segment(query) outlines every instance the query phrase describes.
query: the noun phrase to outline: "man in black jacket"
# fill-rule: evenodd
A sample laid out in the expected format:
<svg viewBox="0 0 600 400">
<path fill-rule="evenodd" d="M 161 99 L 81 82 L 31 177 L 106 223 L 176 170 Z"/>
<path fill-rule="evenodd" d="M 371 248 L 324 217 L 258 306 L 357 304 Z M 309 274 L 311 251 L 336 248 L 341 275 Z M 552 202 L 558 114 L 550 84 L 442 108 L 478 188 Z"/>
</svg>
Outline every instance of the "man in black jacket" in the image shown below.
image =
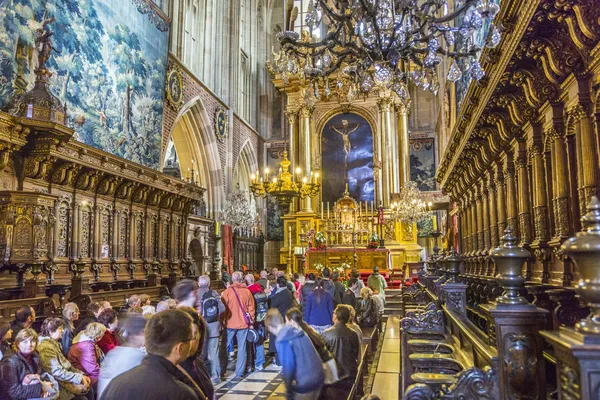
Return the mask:
<svg viewBox="0 0 600 400">
<path fill-rule="evenodd" d="M 35 321 L 36 317 L 35 310 L 31 307 L 26 305 L 21 307 L 16 311 L 14 320 L 11 324 L 12 334 L 12 338 L 16 338 L 17 334 L 23 329 L 30 328 Z"/>
<path fill-rule="evenodd" d="M 343 305 L 335 307 L 333 318 L 334 326 L 326 330 L 322 336 L 326 343 L 329 350 L 335 358 L 339 369 L 340 385 L 349 384 L 351 387 L 357 374 L 358 368 L 360 345 L 356 332 L 346 325 L 350 319 L 350 313 L 347 307 Z"/>
<path fill-rule="evenodd" d="M 338 304 L 339 304 L 339 302 L 336 298 L 336 289 L 334 284 L 331 280 L 331 271 L 329 268 L 325 267 L 322 272 L 323 283 L 323 287 L 326 291 L 330 293 L 333 299 L 334 305 L 334 306 Z"/>
<path fill-rule="evenodd" d="M 192 387 L 193 383 L 189 381 L 177 366 L 189 356 L 194 336 L 191 317 L 185 312 L 180 310 L 166 310 L 154 315 L 148 323 L 145 332 L 147 356 L 140 365 L 114 378 L 102 394 L 101 400 L 140 400 L 162 400 L 167 399 L 190 400 L 196 400 L 200 398 Z"/>
<path fill-rule="evenodd" d="M 358 284 L 358 280 L 355 278 L 350 278 L 348 282 L 348 288 L 345 292 L 342 299 L 342 304 L 343 304 L 351 306 L 355 311 L 357 307 L 357 300 L 355 296 L 354 292 Z"/>
</svg>

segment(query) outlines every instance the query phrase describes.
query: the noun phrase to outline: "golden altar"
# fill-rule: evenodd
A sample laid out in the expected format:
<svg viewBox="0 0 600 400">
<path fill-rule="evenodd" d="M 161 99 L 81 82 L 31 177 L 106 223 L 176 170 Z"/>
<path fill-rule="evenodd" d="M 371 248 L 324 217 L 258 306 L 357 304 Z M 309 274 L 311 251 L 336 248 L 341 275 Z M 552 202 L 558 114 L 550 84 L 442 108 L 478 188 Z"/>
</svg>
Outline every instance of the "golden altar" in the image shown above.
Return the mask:
<svg viewBox="0 0 600 400">
<path fill-rule="evenodd" d="M 306 251 L 306 267 L 305 272 L 316 272 L 315 264 L 319 263 L 326 267 L 332 269 L 344 263 L 356 268 L 360 271 L 371 271 L 373 266 L 377 266 L 383 271 L 390 270 L 389 260 L 390 250 L 383 248 L 370 249 L 366 248 L 358 248 L 355 250 L 352 248 L 341 248 L 316 249 L 310 249 Z M 354 266 L 354 254 L 356 254 L 356 266 Z"/>
</svg>

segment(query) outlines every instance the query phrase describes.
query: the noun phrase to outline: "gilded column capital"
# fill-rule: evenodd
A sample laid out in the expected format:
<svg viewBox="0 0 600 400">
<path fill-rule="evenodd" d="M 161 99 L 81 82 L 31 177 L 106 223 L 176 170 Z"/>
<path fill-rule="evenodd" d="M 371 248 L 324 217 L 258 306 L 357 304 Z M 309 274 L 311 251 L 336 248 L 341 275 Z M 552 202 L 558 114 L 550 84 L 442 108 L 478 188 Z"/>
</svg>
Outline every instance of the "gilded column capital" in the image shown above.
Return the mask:
<svg viewBox="0 0 600 400">
<path fill-rule="evenodd" d="M 539 143 L 535 143 L 530 146 L 527 148 L 529 158 L 533 158 L 535 157 L 543 154 L 543 145 Z"/>
<path fill-rule="evenodd" d="M 306 104 L 302 104 L 298 110 L 298 116 L 301 118 L 310 118 L 315 108 Z"/>
<path fill-rule="evenodd" d="M 394 104 L 393 98 L 389 96 L 384 96 L 386 97 L 379 97 L 377 100 L 377 104 L 381 112 L 390 112 L 393 104 Z"/>
<path fill-rule="evenodd" d="M 287 119 L 289 124 L 295 124 L 298 120 L 298 112 L 296 111 L 289 111 L 287 112 L 286 113 L 286 117 Z"/>
<path fill-rule="evenodd" d="M 546 130 L 545 134 L 553 141 L 558 140 L 556 139 L 561 139 L 564 137 L 564 133 L 559 130 L 558 130 L 553 126 Z"/>
<path fill-rule="evenodd" d="M 410 108 L 411 102 L 410 98 L 405 100 L 398 100 L 394 105 L 396 113 L 403 115 L 407 115 Z"/>
<path fill-rule="evenodd" d="M 578 121 L 588 116 L 586 112 L 584 107 L 579 103 L 575 105 L 572 108 L 567 111 L 567 115 L 572 118 L 575 120 L 573 121 Z"/>
</svg>

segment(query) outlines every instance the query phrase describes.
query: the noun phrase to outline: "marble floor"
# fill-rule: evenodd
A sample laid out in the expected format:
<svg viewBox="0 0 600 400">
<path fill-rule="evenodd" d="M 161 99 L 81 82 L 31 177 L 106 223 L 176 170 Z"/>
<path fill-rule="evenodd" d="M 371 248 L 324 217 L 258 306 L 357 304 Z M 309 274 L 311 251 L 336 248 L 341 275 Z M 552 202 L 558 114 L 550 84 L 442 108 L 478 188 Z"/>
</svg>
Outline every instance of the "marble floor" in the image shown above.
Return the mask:
<svg viewBox="0 0 600 400">
<path fill-rule="evenodd" d="M 371 379 L 369 379 L 370 393 L 378 395 L 381 400 L 398 400 L 400 364 L 400 338 L 399 319 L 394 316 L 390 316 L 385 326 L 385 331 L 378 347 L 380 351 L 374 356 L 374 364 L 370 369 Z M 241 380 L 235 378 L 234 363 L 230 362 L 230 367 L 227 372 L 224 381 L 215 386 L 217 399 L 226 400 L 256 400 L 260 399 L 277 400 L 282 400 L 286 399 L 285 388 L 281 374 L 281 368 L 273 365 L 269 361 L 264 370 L 251 373 Z"/>
<path fill-rule="evenodd" d="M 390 316 L 387 321 L 382 343 L 380 346 L 381 350 L 377 361 L 377 366 L 374 372 L 375 376 L 372 382 L 371 393 L 377 395 L 382 400 L 395 400 L 400 398 L 399 393 L 400 365 L 400 331 L 399 327 L 400 321 L 396 316 Z"/>
<path fill-rule="evenodd" d="M 217 399 L 228 400 L 247 400 L 270 399 L 285 399 L 285 388 L 281 374 L 281 368 L 269 363 L 263 371 L 256 371 L 249 374 L 241 380 L 235 378 L 235 372 L 231 370 L 227 371 L 225 378 L 221 383 L 215 386 L 215 390 Z"/>
</svg>

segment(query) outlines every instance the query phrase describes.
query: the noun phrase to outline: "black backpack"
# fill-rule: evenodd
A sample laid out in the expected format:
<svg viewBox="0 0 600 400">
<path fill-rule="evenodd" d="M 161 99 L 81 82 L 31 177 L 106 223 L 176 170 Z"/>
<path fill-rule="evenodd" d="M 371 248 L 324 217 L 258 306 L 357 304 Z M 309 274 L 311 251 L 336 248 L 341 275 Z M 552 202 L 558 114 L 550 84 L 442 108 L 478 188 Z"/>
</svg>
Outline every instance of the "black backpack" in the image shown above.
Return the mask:
<svg viewBox="0 0 600 400">
<path fill-rule="evenodd" d="M 210 323 L 217 322 L 219 319 L 218 301 L 214 294 L 214 291 L 209 290 L 203 295 L 201 305 L 201 312 L 202 316 L 206 322 L 206 323 Z"/>
<path fill-rule="evenodd" d="M 256 315 L 255 322 L 261 322 L 265 319 L 268 309 L 268 295 L 263 291 L 253 294 L 255 302 Z"/>
</svg>

